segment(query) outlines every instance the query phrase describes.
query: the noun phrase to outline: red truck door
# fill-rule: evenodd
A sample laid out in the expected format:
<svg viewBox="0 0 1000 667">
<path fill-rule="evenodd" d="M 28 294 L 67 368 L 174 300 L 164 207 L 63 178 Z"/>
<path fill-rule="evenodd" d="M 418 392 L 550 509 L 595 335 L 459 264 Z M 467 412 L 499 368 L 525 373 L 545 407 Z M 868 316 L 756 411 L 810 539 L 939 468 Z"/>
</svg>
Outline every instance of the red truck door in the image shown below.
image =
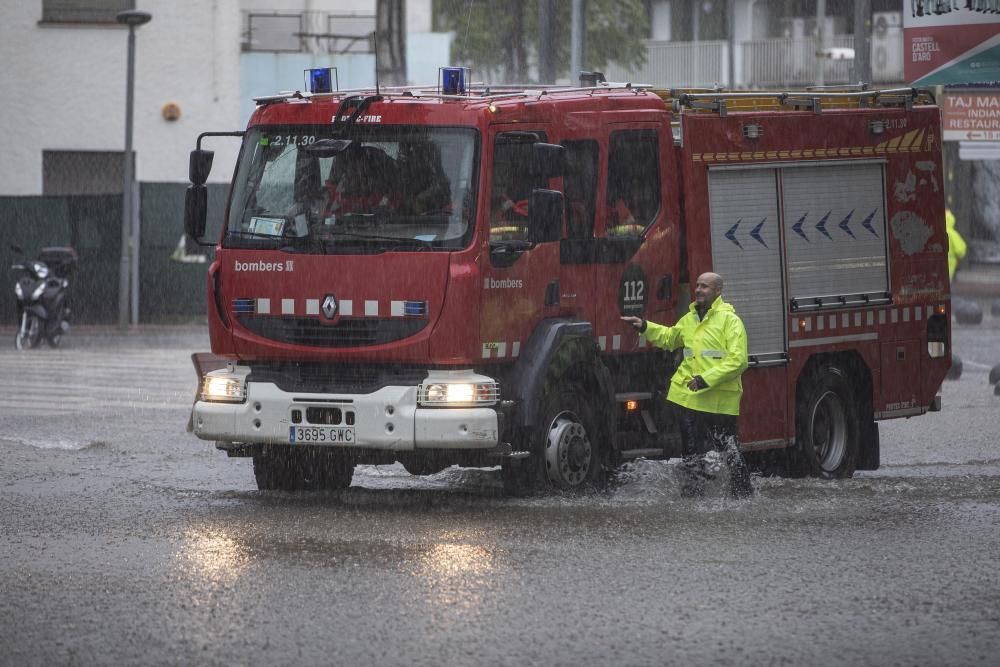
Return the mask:
<svg viewBox="0 0 1000 667">
<path fill-rule="evenodd" d="M 489 166 L 489 258 L 483 264 L 483 285 L 481 311 L 481 359 L 486 360 L 512 360 L 518 358 L 521 348 L 541 318 L 559 314 L 559 241 L 540 243 L 528 249 L 528 200 L 533 189 L 550 187 L 548 181 L 542 182 L 532 176 L 529 169 L 531 146 L 535 141 L 546 141 L 545 126 L 501 125 L 492 127 L 488 135 L 486 156 Z"/>
</svg>

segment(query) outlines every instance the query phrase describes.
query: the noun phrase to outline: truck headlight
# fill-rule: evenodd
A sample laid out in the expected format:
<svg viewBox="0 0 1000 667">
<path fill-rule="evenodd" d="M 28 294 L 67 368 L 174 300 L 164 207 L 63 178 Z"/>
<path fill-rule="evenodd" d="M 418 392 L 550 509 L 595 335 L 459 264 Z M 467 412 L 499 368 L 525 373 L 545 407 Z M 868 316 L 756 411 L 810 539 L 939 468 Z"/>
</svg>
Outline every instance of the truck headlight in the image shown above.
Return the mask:
<svg viewBox="0 0 1000 667">
<path fill-rule="evenodd" d="M 456 381 L 451 379 L 438 381 L 434 378 L 430 378 L 420 385 L 418 392 L 418 403 L 424 407 L 480 407 L 494 405 L 499 399 L 499 386 L 497 382 L 478 376 L 483 380 L 470 382 Z"/>
<path fill-rule="evenodd" d="M 244 378 L 240 377 L 220 376 L 206 376 L 203 380 L 200 399 L 207 402 L 220 402 L 243 403 L 246 399 L 246 386 Z"/>
</svg>

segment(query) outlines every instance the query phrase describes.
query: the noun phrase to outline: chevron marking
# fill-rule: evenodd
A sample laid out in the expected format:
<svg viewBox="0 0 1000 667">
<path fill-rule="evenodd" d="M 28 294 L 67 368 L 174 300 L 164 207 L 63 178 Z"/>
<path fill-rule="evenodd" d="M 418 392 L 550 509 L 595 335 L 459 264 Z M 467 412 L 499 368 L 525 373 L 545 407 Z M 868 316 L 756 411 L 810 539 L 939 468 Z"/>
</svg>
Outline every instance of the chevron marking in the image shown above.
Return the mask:
<svg viewBox="0 0 1000 667">
<path fill-rule="evenodd" d="M 828 213 L 817 223 L 816 228 L 818 231 L 832 241 L 832 238 L 826 229 L 826 224 L 829 217 L 832 211 L 828 211 Z"/>
<path fill-rule="evenodd" d="M 839 224 L 838 226 L 844 231 L 852 238 L 856 238 L 849 226 L 850 221 L 854 212 L 853 208 L 847 215 Z"/>
<path fill-rule="evenodd" d="M 724 236 L 743 250 L 743 247 L 736 237 L 736 232 L 738 227 L 742 220 L 740 219 L 726 232 Z"/>
</svg>

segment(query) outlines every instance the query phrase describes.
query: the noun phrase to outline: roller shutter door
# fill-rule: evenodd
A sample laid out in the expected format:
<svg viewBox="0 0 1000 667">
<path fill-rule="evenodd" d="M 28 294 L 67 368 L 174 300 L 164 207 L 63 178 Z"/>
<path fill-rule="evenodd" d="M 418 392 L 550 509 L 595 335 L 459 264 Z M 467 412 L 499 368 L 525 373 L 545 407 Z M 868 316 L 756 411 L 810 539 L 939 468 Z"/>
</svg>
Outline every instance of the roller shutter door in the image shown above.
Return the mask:
<svg viewBox="0 0 1000 667">
<path fill-rule="evenodd" d="M 868 294 L 880 295 L 888 290 L 888 270 L 886 257 L 884 189 L 883 165 L 879 163 L 786 168 L 781 169 L 789 298 L 808 301 L 820 297 Z"/>
<path fill-rule="evenodd" d="M 785 298 L 783 293 L 781 244 L 778 211 L 777 173 L 775 169 L 716 169 L 709 173 L 710 207 L 713 265 L 725 282 L 723 298 L 734 306 L 747 330 L 750 355 L 757 356 L 759 361 L 766 361 L 768 357 L 782 357 L 786 349 L 785 328 Z"/>
</svg>

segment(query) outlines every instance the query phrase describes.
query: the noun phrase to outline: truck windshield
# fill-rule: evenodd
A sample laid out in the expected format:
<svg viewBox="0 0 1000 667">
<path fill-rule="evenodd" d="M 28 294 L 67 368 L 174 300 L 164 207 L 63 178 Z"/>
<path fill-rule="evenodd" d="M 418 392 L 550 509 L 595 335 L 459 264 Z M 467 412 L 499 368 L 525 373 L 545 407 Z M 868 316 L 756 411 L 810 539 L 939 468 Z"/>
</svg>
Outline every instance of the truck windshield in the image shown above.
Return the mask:
<svg viewBox="0 0 1000 667">
<path fill-rule="evenodd" d="M 478 135 L 474 129 L 434 127 L 354 125 L 348 139 L 335 138 L 333 126 L 260 126 L 247 131 L 236 175 L 224 247 L 272 247 L 305 253 L 370 252 L 393 250 L 453 249 L 465 247 L 471 238 L 476 188 Z"/>
</svg>

